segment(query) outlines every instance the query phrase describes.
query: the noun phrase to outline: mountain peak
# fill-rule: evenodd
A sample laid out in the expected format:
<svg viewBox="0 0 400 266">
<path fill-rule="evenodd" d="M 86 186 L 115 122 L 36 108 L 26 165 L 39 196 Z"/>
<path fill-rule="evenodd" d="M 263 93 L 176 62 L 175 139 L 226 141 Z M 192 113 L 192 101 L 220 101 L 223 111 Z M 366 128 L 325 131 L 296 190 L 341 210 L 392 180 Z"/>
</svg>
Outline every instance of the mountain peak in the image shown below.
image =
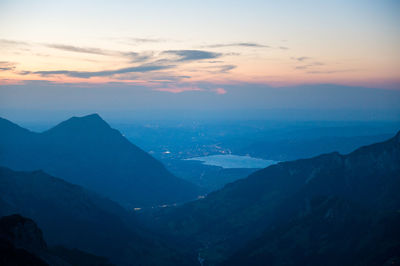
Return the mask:
<svg viewBox="0 0 400 266">
<path fill-rule="evenodd" d="M 111 128 L 97 113 L 79 117 L 75 116 L 57 125 L 48 131 L 48 132 L 63 131 L 65 130 L 77 132 L 82 130 L 89 131 L 95 130 L 95 131 L 112 129 Z"/>
<path fill-rule="evenodd" d="M 100 120 L 104 121 L 103 120 L 98 113 L 94 113 L 92 114 L 91 114 L 80 117 L 82 119 L 95 119 Z"/>
<path fill-rule="evenodd" d="M 100 115 L 96 113 L 92 113 L 94 114 L 91 114 L 79 117 L 78 116 L 74 116 L 69 119 L 64 122 L 70 121 L 76 121 L 93 122 L 106 124 L 108 125 L 100 116 Z"/>
</svg>

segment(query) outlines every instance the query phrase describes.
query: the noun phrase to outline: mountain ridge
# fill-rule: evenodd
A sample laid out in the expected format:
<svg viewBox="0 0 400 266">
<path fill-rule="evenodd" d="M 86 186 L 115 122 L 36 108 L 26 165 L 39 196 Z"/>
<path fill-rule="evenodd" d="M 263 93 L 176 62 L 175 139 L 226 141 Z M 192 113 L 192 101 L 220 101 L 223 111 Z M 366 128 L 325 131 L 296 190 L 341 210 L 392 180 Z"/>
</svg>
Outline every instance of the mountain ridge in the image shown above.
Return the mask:
<svg viewBox="0 0 400 266">
<path fill-rule="evenodd" d="M 78 116 L 74 116 L 66 120 L 43 132 L 44 133 L 48 134 L 62 130 L 68 129 L 69 130 L 92 130 L 107 129 L 111 129 L 111 127 L 101 118 L 99 114 L 95 113 L 94 113 L 92 114 L 91 114 L 79 117 Z"/>
<path fill-rule="evenodd" d="M 192 248 L 201 250 L 202 257 L 212 265 L 220 263 L 225 259 L 244 247 L 245 243 L 260 236 L 282 224 L 286 224 L 293 219 L 307 215 L 310 209 L 310 202 L 319 197 L 337 197 L 356 205 L 360 205 L 379 217 L 386 212 L 396 212 L 400 207 L 400 196 L 398 192 L 400 188 L 400 135 L 398 132 L 395 136 L 386 141 L 362 147 L 348 154 L 344 155 L 335 152 L 321 155 L 311 158 L 279 163 L 258 171 L 245 178 L 226 185 L 223 189 L 209 194 L 206 198 L 177 207 L 163 210 L 158 210 L 149 214 L 152 225 L 158 230 L 168 232 L 166 237 L 177 238 L 184 242 L 191 238 L 193 242 Z M 147 219 L 145 213 L 142 218 Z"/>
<path fill-rule="evenodd" d="M 0 164 L 13 169 L 30 171 L 41 169 L 51 174 L 62 178 L 69 182 L 84 186 L 115 200 L 129 208 L 178 203 L 197 198 L 198 188 L 194 185 L 173 175 L 165 168 L 163 164 L 128 140 L 117 130 L 112 128 L 97 114 L 92 114 L 87 116 L 71 118 L 42 133 L 37 133 L 26 130 L 7 120 L 3 119 L 0 125 L 1 136 L 0 141 Z"/>
<path fill-rule="evenodd" d="M 78 249 L 84 252 L 106 257 L 118 265 L 130 265 L 133 261 L 139 265 L 157 265 L 162 261 L 167 265 L 185 265 L 185 261 L 191 261 L 184 254 L 180 254 L 176 249 L 167 245 L 144 229 L 135 216 L 135 213 L 127 211 L 121 206 L 114 202 L 80 186 L 72 184 L 41 171 L 28 172 L 24 171 L 14 171 L 8 168 L 0 167 L 0 217 L 17 213 L 25 217 L 30 217 L 41 229 L 48 246 L 62 246 L 70 250 L 56 248 L 55 252 L 66 255 L 73 253 L 73 249 Z M 42 245 L 32 245 L 37 247 Z"/>
</svg>

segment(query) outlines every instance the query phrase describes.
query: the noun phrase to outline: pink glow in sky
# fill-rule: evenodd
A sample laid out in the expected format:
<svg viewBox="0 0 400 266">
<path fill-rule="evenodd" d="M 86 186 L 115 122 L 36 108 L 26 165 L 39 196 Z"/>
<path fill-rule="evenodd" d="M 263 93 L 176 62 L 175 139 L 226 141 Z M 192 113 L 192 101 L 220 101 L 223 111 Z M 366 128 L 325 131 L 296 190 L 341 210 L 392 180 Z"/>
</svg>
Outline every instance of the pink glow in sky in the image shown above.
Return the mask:
<svg viewBox="0 0 400 266">
<path fill-rule="evenodd" d="M 218 94 L 225 94 L 224 84 L 250 83 L 277 86 L 328 83 L 383 88 L 398 89 L 400 82 L 400 29 L 398 21 L 400 10 L 398 2 L 386 0 L 382 1 L 240 1 L 234 4 L 228 1 L 187 1 L 183 2 L 167 1 L 117 1 L 109 2 L 87 1 L 28 1 L 17 0 L 0 2 L 0 85 L 36 80 L 64 84 L 94 84 L 122 83 L 147 86 L 151 90 L 165 91 L 174 93 L 197 89 L 213 90 Z M 200 86 L 205 83 L 215 84 L 206 88 Z"/>
</svg>

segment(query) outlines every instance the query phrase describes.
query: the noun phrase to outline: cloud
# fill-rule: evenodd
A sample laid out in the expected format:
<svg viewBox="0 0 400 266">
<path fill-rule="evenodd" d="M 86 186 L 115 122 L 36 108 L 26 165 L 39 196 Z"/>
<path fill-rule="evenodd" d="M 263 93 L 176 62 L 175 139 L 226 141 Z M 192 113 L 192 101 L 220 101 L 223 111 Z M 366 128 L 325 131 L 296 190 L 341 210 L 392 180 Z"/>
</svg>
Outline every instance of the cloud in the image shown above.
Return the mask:
<svg viewBox="0 0 400 266">
<path fill-rule="evenodd" d="M 214 60 L 210 61 L 203 62 L 205 63 L 213 63 L 211 64 L 218 63 L 224 63 L 224 61 L 218 60 Z"/>
<path fill-rule="evenodd" d="M 149 61 L 149 60 L 153 58 L 154 54 L 153 52 L 146 52 L 142 53 L 132 52 L 124 52 L 121 54 L 131 59 L 131 62 L 136 62 L 136 63 Z"/>
<path fill-rule="evenodd" d="M 134 52 L 125 52 L 105 50 L 96 48 L 71 46 L 69 45 L 56 45 L 52 44 L 46 46 L 54 48 L 73 52 L 106 55 L 117 55 L 130 58 L 131 62 L 142 63 L 141 65 L 137 66 L 121 68 L 112 70 L 92 71 L 59 70 L 25 71 L 19 71 L 20 75 L 36 74 L 45 77 L 49 76 L 62 75 L 79 78 L 85 78 L 111 76 L 119 74 L 140 73 L 144 73 L 173 68 L 180 64 L 198 60 L 215 59 L 223 55 L 218 53 L 200 50 L 170 50 L 159 52 L 156 56 L 154 51 L 140 53 Z M 217 66 L 218 73 L 226 73 L 237 66 L 232 65 L 225 65 L 221 66 Z M 163 80 L 168 80 L 164 75 Z"/>
<path fill-rule="evenodd" d="M 176 75 L 179 74 L 172 71 L 168 71 L 164 70 L 162 71 L 157 71 L 142 73 L 128 73 L 120 74 L 114 79 L 123 80 L 134 80 L 138 79 L 145 80 L 150 83 L 163 83 L 167 84 L 168 83 L 179 82 L 183 80 L 183 79 L 187 79 L 191 78 L 191 76 L 185 75 Z"/>
<path fill-rule="evenodd" d="M 10 71 L 15 69 L 15 66 L 16 64 L 12 62 L 4 61 L 0 61 L 0 71 Z"/>
<path fill-rule="evenodd" d="M 154 51 L 140 53 L 134 52 L 129 52 L 106 50 L 97 48 L 89 47 L 81 47 L 69 45 L 59 44 L 48 44 L 44 46 L 56 49 L 73 52 L 102 55 L 128 57 L 134 62 L 143 62 L 148 61 L 154 58 Z M 222 56 L 222 54 L 213 52 L 198 50 L 169 50 L 161 52 L 158 56 L 163 55 L 174 55 L 178 57 L 178 59 L 173 60 L 159 57 L 159 59 L 152 63 L 163 63 L 179 62 L 199 60 L 208 59 L 214 59 Z"/>
<path fill-rule="evenodd" d="M 302 56 L 304 57 L 298 57 L 297 60 L 298 61 L 302 62 L 310 59 L 310 57 Z"/>
<path fill-rule="evenodd" d="M 281 50 L 288 50 L 289 48 L 285 46 L 279 46 L 278 48 Z"/>
<path fill-rule="evenodd" d="M 300 70 L 304 69 L 307 69 L 313 67 L 325 65 L 324 63 L 320 62 L 314 62 L 312 63 L 307 64 L 305 65 L 297 66 L 294 68 Z"/>
<path fill-rule="evenodd" d="M 0 71 L 8 71 L 16 69 L 15 68 L 14 66 L 10 67 L 6 67 L 0 66 Z"/>
<path fill-rule="evenodd" d="M 19 71 L 18 74 L 21 75 L 28 75 L 33 73 L 30 71 Z"/>
<path fill-rule="evenodd" d="M 147 62 L 153 59 L 153 64 L 169 64 L 171 63 L 209 59 L 215 59 L 220 57 L 224 54 L 209 51 L 199 50 L 169 50 L 158 53 L 157 58 L 155 55 L 157 51 L 149 51 L 140 53 L 131 51 L 120 51 L 110 50 L 93 47 L 86 47 L 63 44 L 50 44 L 42 43 L 41 45 L 50 48 L 69 52 L 90 54 L 108 56 L 126 57 L 132 61 L 130 62 Z M 21 45 L 30 46 L 38 44 L 19 41 L 0 39 L 0 46 L 7 47 L 13 47 Z M 159 39 L 133 38 L 129 38 L 138 42 L 159 42 L 165 40 Z M 167 55 L 173 55 L 177 57 L 176 59 L 164 58 Z"/>
<path fill-rule="evenodd" d="M 223 55 L 232 56 L 240 56 L 241 54 L 242 53 L 234 52 L 229 52 L 231 53 L 226 53 Z"/>
<path fill-rule="evenodd" d="M 215 48 L 232 47 L 247 47 L 264 48 L 271 48 L 270 46 L 256 43 L 246 42 L 240 42 L 238 43 L 230 43 L 220 44 L 216 44 L 205 46 L 206 47 L 211 48 Z"/>
<path fill-rule="evenodd" d="M 117 74 L 129 73 L 136 72 L 148 72 L 165 69 L 174 67 L 170 65 L 157 65 L 145 64 L 139 66 L 123 68 L 118 69 L 114 70 L 96 71 L 92 72 L 86 71 L 76 71 L 62 70 L 46 71 L 42 71 L 30 72 L 36 74 L 43 76 L 60 75 L 64 75 L 72 77 L 85 78 L 96 77 L 107 76 L 111 76 Z"/>
<path fill-rule="evenodd" d="M 198 50 L 168 50 L 163 52 L 163 54 L 169 54 L 178 56 L 178 58 L 176 61 L 180 62 L 187 61 L 201 60 L 208 59 L 212 59 L 221 57 L 222 55 L 221 53 L 217 53 L 208 51 Z"/>
<path fill-rule="evenodd" d="M 10 51 L 14 51 L 14 54 L 19 54 L 27 52 L 31 52 L 31 47 L 32 45 L 30 43 L 22 41 L 5 39 L 0 39 L 0 47 L 2 50 L 2 52 Z"/>
<path fill-rule="evenodd" d="M 158 88 L 154 89 L 154 90 L 158 91 L 174 93 L 179 93 L 191 91 L 203 91 L 205 90 L 200 88 L 194 87 L 185 87 L 181 88 Z"/>
<path fill-rule="evenodd" d="M 84 53 L 102 55 L 114 55 L 119 54 L 118 52 L 101 49 L 97 48 L 89 47 L 79 47 L 70 45 L 58 44 L 46 44 L 45 46 L 56 49 L 72 52 Z"/>
<path fill-rule="evenodd" d="M 107 39 L 121 43 L 127 45 L 139 46 L 150 45 L 159 43 L 174 42 L 180 42 L 177 40 L 161 38 L 150 38 L 130 37 L 119 37 L 115 38 L 111 37 L 109 38 L 105 38 Z"/>
<path fill-rule="evenodd" d="M 303 62 L 311 59 L 311 57 L 303 56 L 299 57 L 292 57 L 291 59 L 301 62 Z"/>
<path fill-rule="evenodd" d="M 134 42 L 145 43 L 156 43 L 163 42 L 167 41 L 165 39 L 153 38 L 129 38 L 127 39 Z"/>
<path fill-rule="evenodd" d="M 344 70 L 334 70 L 318 71 L 309 71 L 306 73 L 313 74 L 325 74 L 340 73 L 347 72 L 358 71 L 355 69 L 346 69 Z"/>
<path fill-rule="evenodd" d="M 29 44 L 27 42 L 12 40 L 4 39 L 0 39 L 0 46 L 10 46 L 23 45 L 25 46 Z"/>
<path fill-rule="evenodd" d="M 221 65 L 219 72 L 222 73 L 226 73 L 233 69 L 234 69 L 238 66 L 234 65 L 223 65 L 222 67 Z"/>
<path fill-rule="evenodd" d="M 152 89 L 156 91 L 157 91 L 173 93 L 192 92 L 195 91 L 204 91 L 213 92 L 219 95 L 223 95 L 227 93 L 227 91 L 226 90 L 222 88 L 218 88 L 207 90 L 202 88 L 196 87 L 169 87 L 165 88 L 158 88 Z"/>
<path fill-rule="evenodd" d="M 207 71 L 210 73 L 217 74 L 225 73 L 227 73 L 231 70 L 236 68 L 238 66 L 234 65 L 221 65 L 217 66 L 212 66 L 206 69 L 212 69 Z"/>
<path fill-rule="evenodd" d="M 226 94 L 227 92 L 225 89 L 221 88 L 217 88 L 212 90 L 213 91 L 217 94 L 222 95 Z"/>
<path fill-rule="evenodd" d="M 98 48 L 90 47 L 81 47 L 69 45 L 59 44 L 47 44 L 44 46 L 48 47 L 65 51 L 72 52 L 83 53 L 100 55 L 111 56 L 115 56 L 128 57 L 133 62 L 144 62 L 150 60 L 153 56 L 153 52 L 138 53 L 136 52 L 127 52 L 119 51 L 107 50 Z"/>
</svg>

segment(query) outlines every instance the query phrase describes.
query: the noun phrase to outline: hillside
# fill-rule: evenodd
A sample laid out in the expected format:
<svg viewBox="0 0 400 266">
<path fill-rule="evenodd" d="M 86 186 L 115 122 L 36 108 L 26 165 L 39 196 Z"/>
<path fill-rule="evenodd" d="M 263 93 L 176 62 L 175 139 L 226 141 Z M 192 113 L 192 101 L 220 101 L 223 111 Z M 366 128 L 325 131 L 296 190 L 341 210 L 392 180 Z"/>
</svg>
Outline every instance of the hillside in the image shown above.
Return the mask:
<svg viewBox="0 0 400 266">
<path fill-rule="evenodd" d="M 348 206 L 354 206 L 355 217 L 350 216 L 354 211 L 338 210 L 339 214 L 350 221 L 357 218 L 359 210 L 366 210 L 370 217 L 376 217 L 375 223 L 361 220 L 364 229 L 372 230 L 380 219 L 384 220 L 386 214 L 397 219 L 395 214 L 400 208 L 400 196 L 398 192 L 400 188 L 400 132 L 396 136 L 384 142 L 362 147 L 347 155 L 336 153 L 325 154 L 313 158 L 280 163 L 258 171 L 246 178 L 227 185 L 222 189 L 210 194 L 204 199 L 177 207 L 158 211 L 150 214 L 154 229 L 168 232 L 167 237 L 178 238 L 183 243 L 191 239 L 193 244 L 191 248 L 200 250 L 200 254 L 205 260 L 206 265 L 218 264 L 238 252 L 243 256 L 247 243 L 266 235 L 273 234 L 278 226 L 284 226 L 289 233 L 294 229 L 289 223 L 299 224 L 301 227 L 308 228 L 303 219 L 318 219 L 322 214 L 317 211 L 312 213 L 312 204 L 322 198 L 332 205 L 333 211 L 335 210 L 335 203 L 328 200 L 337 198 L 338 202 L 348 202 Z M 284 236 L 280 240 L 278 233 L 277 241 L 269 243 L 269 238 L 258 247 L 266 246 L 272 253 L 286 245 L 277 246 Z M 339 242 L 333 242 L 334 236 L 325 240 L 333 246 L 331 257 L 337 255 Z M 304 246 L 296 251 L 314 254 L 318 251 Z M 338 221 L 337 225 L 342 233 L 353 234 L 352 230 L 342 227 Z M 331 227 L 327 226 L 318 233 L 332 235 Z M 305 236 L 289 234 L 290 239 L 294 240 L 298 237 L 309 237 L 306 230 Z M 386 230 L 395 232 L 394 223 L 388 223 L 391 227 L 387 227 Z M 354 235 L 355 241 L 359 244 L 364 240 Z M 374 240 L 368 239 L 370 244 L 379 245 Z M 289 256 L 297 253 L 288 251 Z M 296 263 L 296 258 L 288 258 Z"/>
<path fill-rule="evenodd" d="M 57 246 L 61 245 L 69 249 L 77 249 L 97 255 L 107 257 L 110 261 L 119 265 L 133 264 L 158 265 L 162 261 L 164 265 L 185 265 L 187 258 L 172 248 L 168 247 L 154 236 L 146 232 L 132 215 L 116 203 L 102 197 L 79 186 L 68 183 L 58 178 L 53 177 L 41 171 L 29 172 L 14 171 L 1 167 L 0 172 L 0 216 L 9 215 L 17 213 L 33 219 L 43 231 L 44 239 L 49 246 Z M 56 252 L 64 254 L 74 252 L 57 248 Z"/>
<path fill-rule="evenodd" d="M 94 114 L 82 117 L 74 117 L 42 133 L 31 132 L 18 126 L 7 120 L 0 118 L 0 165 L 17 170 L 31 171 L 36 170 L 43 170 L 50 174 L 61 178 L 71 183 L 81 185 L 117 201 L 121 204 L 130 208 L 181 202 L 196 198 L 198 192 L 196 186 L 173 175 L 158 161 L 130 142 L 116 130 L 111 128 L 100 116 Z"/>
</svg>

